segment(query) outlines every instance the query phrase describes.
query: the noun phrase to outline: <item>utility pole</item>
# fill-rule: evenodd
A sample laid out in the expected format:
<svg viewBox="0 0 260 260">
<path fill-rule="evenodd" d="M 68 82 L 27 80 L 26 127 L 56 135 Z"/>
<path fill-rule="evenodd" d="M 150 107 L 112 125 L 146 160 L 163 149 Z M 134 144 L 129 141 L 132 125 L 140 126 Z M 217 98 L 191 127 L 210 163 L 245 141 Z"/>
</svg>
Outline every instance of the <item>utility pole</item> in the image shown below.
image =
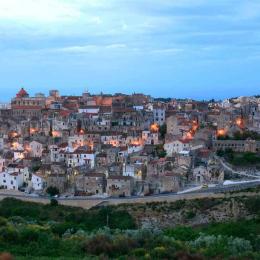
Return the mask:
<svg viewBox="0 0 260 260">
<path fill-rule="evenodd" d="M 109 227 L 109 215 L 107 210 L 106 221 L 106 226 Z"/>
</svg>

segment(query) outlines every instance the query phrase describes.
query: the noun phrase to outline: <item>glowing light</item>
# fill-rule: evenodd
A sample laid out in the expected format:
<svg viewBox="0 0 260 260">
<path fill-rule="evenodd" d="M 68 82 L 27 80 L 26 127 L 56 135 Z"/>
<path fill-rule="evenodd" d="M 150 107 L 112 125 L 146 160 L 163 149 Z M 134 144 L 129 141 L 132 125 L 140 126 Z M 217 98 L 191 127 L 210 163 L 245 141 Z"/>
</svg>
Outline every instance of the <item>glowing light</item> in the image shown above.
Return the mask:
<svg viewBox="0 0 260 260">
<path fill-rule="evenodd" d="M 243 120 L 241 118 L 237 118 L 235 122 L 237 126 L 242 127 L 243 127 Z"/>
<path fill-rule="evenodd" d="M 193 135 L 192 131 L 190 131 L 186 133 L 182 138 L 184 140 L 189 140 L 193 139 Z"/>
<path fill-rule="evenodd" d="M 159 130 L 159 125 L 155 123 L 150 126 L 150 130 L 153 132 L 158 132 Z"/>
<path fill-rule="evenodd" d="M 34 128 L 30 128 L 29 132 L 30 130 L 30 134 L 34 134 L 38 132 L 38 129 Z"/>
<path fill-rule="evenodd" d="M 13 142 L 11 145 L 13 149 L 18 149 L 19 145 L 19 143 L 17 142 Z"/>
<path fill-rule="evenodd" d="M 25 157 L 23 153 L 20 153 L 17 157 L 20 159 L 24 159 Z"/>
<path fill-rule="evenodd" d="M 139 146 L 140 144 L 141 143 L 137 141 L 133 141 L 132 140 L 131 145 Z"/>
<path fill-rule="evenodd" d="M 18 136 L 18 133 L 17 132 L 13 132 L 9 135 L 13 138 L 14 138 Z"/>
<path fill-rule="evenodd" d="M 52 136 L 55 137 L 60 137 L 61 135 L 62 134 L 58 131 L 52 131 Z"/>
<path fill-rule="evenodd" d="M 79 134 L 83 135 L 85 133 L 83 129 L 82 128 L 79 132 Z"/>
<path fill-rule="evenodd" d="M 217 131 L 217 136 L 225 136 L 226 134 L 226 130 L 224 129 L 220 129 L 218 130 Z"/>
</svg>

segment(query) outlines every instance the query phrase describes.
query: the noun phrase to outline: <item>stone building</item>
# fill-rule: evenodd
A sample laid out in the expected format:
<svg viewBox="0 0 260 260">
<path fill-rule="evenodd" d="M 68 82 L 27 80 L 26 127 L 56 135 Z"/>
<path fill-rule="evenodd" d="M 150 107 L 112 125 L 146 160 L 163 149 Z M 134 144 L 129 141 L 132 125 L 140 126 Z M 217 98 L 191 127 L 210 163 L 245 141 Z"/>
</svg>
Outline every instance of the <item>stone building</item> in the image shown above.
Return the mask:
<svg viewBox="0 0 260 260">
<path fill-rule="evenodd" d="M 83 174 L 75 176 L 75 184 L 76 192 L 82 192 L 86 193 L 86 195 L 103 195 L 106 189 L 106 183 L 105 174 L 101 173 L 97 173 L 93 172 L 94 173 Z"/>
<path fill-rule="evenodd" d="M 129 176 L 111 176 L 107 178 L 107 194 L 110 196 L 120 197 L 121 196 L 131 196 L 134 188 L 134 185 L 133 178 Z"/>
</svg>

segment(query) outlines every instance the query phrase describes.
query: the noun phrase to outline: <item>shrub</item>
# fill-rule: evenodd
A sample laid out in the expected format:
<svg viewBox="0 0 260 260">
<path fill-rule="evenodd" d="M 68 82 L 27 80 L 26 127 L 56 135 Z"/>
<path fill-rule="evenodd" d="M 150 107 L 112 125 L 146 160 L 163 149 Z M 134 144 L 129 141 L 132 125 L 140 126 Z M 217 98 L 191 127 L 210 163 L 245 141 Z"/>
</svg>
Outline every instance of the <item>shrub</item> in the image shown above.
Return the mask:
<svg viewBox="0 0 260 260">
<path fill-rule="evenodd" d="M 199 235 L 199 233 L 192 228 L 190 227 L 185 227 L 181 226 L 173 229 L 166 230 L 165 234 L 168 236 L 172 237 L 177 240 L 186 241 L 190 241 L 196 239 Z"/>
<path fill-rule="evenodd" d="M 146 250 L 143 248 L 137 248 L 133 250 L 132 253 L 134 256 L 140 257 L 144 257 L 146 253 Z"/>
<path fill-rule="evenodd" d="M 1 227 L 0 230 L 0 238 L 1 238 L 6 242 L 13 243 L 15 244 L 18 240 L 19 242 L 19 234 L 17 230 L 15 228 L 11 227 L 7 226 L 9 227 Z"/>
<path fill-rule="evenodd" d="M 98 255 L 105 254 L 111 256 L 113 251 L 114 250 L 112 241 L 108 236 L 102 235 L 97 235 L 87 241 L 83 246 L 83 250 L 87 253 L 94 255 Z"/>
<path fill-rule="evenodd" d="M 191 210 L 186 212 L 185 211 L 185 215 L 186 219 L 191 219 L 195 217 L 196 215 L 197 214 L 193 211 Z"/>
<path fill-rule="evenodd" d="M 6 226 L 7 224 L 8 223 L 6 218 L 2 217 L 0 217 L 0 228 L 2 226 Z"/>
<path fill-rule="evenodd" d="M 26 243 L 34 241 L 37 241 L 39 238 L 40 232 L 42 232 L 38 230 L 30 227 L 25 227 L 20 230 L 20 240 L 22 243 Z"/>
<path fill-rule="evenodd" d="M 57 187 L 51 186 L 46 189 L 46 193 L 47 193 L 51 196 L 59 195 L 59 189 Z"/>
<path fill-rule="evenodd" d="M 50 201 L 50 205 L 53 206 L 57 206 L 58 205 L 58 201 L 57 200 L 52 198 Z"/>
</svg>

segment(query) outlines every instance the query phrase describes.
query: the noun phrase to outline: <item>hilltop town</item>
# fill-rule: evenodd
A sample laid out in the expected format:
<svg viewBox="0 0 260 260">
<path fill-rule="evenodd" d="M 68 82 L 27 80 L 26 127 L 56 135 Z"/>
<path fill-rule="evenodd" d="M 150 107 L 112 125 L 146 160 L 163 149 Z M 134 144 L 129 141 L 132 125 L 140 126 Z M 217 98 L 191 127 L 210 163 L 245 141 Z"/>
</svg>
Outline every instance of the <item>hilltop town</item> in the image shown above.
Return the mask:
<svg viewBox="0 0 260 260">
<path fill-rule="evenodd" d="M 103 94 L 94 95 L 86 92 L 79 96 L 62 96 L 58 90 L 51 90 L 47 97 L 40 93 L 30 96 L 25 89 L 21 88 L 9 104 L 2 105 L 0 111 L 0 190 L 17 191 L 41 195 L 48 194 L 66 196 L 124 197 L 133 196 L 145 196 L 166 193 L 175 193 L 193 187 L 205 188 L 222 185 L 226 179 L 240 179 L 245 180 L 259 178 L 258 170 L 260 165 L 260 97 L 241 97 L 217 101 L 213 100 L 205 101 L 155 98 L 142 94 L 127 95 L 119 93 L 111 95 Z"/>
</svg>

